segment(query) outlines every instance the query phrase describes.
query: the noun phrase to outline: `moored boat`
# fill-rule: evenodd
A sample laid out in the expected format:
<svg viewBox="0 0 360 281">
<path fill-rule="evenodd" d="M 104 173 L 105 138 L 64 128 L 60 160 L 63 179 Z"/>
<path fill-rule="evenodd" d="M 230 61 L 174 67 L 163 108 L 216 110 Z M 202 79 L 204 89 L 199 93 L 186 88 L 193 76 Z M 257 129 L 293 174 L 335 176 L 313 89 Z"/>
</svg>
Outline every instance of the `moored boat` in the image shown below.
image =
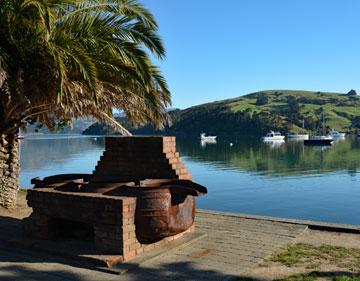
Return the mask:
<svg viewBox="0 0 360 281">
<path fill-rule="evenodd" d="M 201 133 L 200 136 L 201 141 L 215 141 L 217 137 L 218 136 L 206 136 L 206 135 L 205 133 Z"/>
<path fill-rule="evenodd" d="M 262 141 L 266 142 L 277 141 L 284 141 L 285 136 L 281 135 L 281 133 L 279 132 L 275 132 L 271 130 L 270 131 L 270 132 L 265 135 L 267 136 L 262 137 Z"/>
<path fill-rule="evenodd" d="M 333 130 L 330 131 L 330 134 L 332 138 L 345 138 L 346 134 L 341 132 L 339 132 L 333 129 Z"/>
<path fill-rule="evenodd" d="M 319 136 L 315 136 L 306 140 L 304 140 L 304 145 L 317 145 L 322 146 L 331 145 L 334 140 L 331 136 L 327 136 L 321 135 Z"/>
<path fill-rule="evenodd" d="M 288 134 L 287 137 L 288 139 L 295 140 L 305 140 L 309 139 L 309 135 L 307 134 Z"/>
<path fill-rule="evenodd" d="M 287 138 L 291 140 L 305 140 L 309 139 L 309 135 L 307 133 L 306 135 L 305 125 L 305 121 L 303 118 L 302 123 L 302 128 L 301 132 L 303 133 L 299 134 L 290 134 L 292 133 L 287 134 Z"/>
<path fill-rule="evenodd" d="M 22 134 L 22 130 L 19 130 L 17 136 L 16 135 L 17 140 L 22 140 L 26 137 Z"/>
<path fill-rule="evenodd" d="M 315 136 L 308 139 L 309 140 L 304 140 L 304 145 L 327 146 L 328 146 L 332 144 L 334 140 L 334 138 L 330 135 L 326 135 L 326 130 L 324 113 L 322 113 L 322 131 L 323 131 L 322 135 Z"/>
</svg>

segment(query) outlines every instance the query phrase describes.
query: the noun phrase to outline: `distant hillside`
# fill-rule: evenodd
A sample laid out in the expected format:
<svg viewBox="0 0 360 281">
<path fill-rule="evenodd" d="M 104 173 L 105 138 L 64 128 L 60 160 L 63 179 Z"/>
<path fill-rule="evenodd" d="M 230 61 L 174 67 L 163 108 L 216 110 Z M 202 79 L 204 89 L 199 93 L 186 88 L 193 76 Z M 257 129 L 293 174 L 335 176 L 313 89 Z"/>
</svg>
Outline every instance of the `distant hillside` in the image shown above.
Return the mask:
<svg viewBox="0 0 360 281">
<path fill-rule="evenodd" d="M 199 105 L 183 110 L 175 110 L 170 112 L 173 122 L 172 126 L 167 126 L 163 132 L 156 131 L 150 126 L 136 128 L 127 127 L 135 134 L 163 134 L 186 135 L 197 135 L 202 132 L 219 135 L 236 135 L 257 136 L 265 133 L 270 129 L 278 130 L 284 133 L 302 131 L 302 125 L 309 132 L 315 133 L 321 130 L 323 117 L 328 130 L 332 128 L 340 131 L 351 132 L 360 129 L 360 98 L 354 91 L 348 94 L 287 90 L 269 90 L 249 94 L 235 98 Z M 114 133 L 109 127 L 96 123 L 85 130 L 83 134 L 110 134 Z M 127 121 L 120 117 L 119 121 L 128 126 Z"/>
<path fill-rule="evenodd" d="M 60 130 L 52 132 L 50 132 L 46 127 L 42 127 L 40 128 L 36 125 L 38 124 L 28 125 L 26 130 L 26 134 L 80 134 L 86 129 L 93 124 L 95 124 L 93 120 L 89 118 L 84 118 L 80 119 L 74 120 L 71 126 L 66 126 Z"/>
</svg>

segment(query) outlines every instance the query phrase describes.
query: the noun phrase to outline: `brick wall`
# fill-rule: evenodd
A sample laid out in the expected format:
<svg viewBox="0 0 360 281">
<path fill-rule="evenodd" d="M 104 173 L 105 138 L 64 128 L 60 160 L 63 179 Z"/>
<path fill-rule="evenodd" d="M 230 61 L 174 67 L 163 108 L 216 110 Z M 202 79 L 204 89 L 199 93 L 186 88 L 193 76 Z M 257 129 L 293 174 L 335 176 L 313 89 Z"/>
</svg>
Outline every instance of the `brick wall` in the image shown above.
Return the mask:
<svg viewBox="0 0 360 281">
<path fill-rule="evenodd" d="M 56 218 L 88 223 L 93 226 L 94 236 L 94 247 L 104 253 L 123 255 L 121 260 L 127 261 L 142 253 L 166 244 L 171 241 L 180 237 L 188 232 L 194 232 L 195 224 L 186 231 L 177 235 L 171 236 L 154 243 L 148 244 L 141 244 L 136 237 L 135 219 L 136 201 L 136 197 L 126 197 L 108 196 L 92 193 L 73 193 L 69 192 L 65 193 L 49 188 L 40 188 L 42 189 L 29 190 L 27 197 L 29 206 L 33 208 L 33 212 L 29 218 L 25 219 L 24 227 L 25 233 L 29 236 L 40 239 L 51 239 L 53 234 L 57 232 L 52 221 Z"/>
</svg>

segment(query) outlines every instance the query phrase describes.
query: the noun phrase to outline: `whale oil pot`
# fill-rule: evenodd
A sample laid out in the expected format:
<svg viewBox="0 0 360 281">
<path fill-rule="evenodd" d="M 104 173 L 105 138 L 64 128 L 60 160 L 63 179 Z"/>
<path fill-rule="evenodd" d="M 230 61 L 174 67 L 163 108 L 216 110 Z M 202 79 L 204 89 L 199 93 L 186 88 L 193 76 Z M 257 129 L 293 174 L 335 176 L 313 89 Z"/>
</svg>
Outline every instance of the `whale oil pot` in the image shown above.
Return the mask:
<svg viewBox="0 0 360 281">
<path fill-rule="evenodd" d="M 137 239 L 143 243 L 151 243 L 159 240 L 165 237 L 175 235 L 184 231 L 190 227 L 194 222 L 196 205 L 194 196 L 198 196 L 207 193 L 206 188 L 189 180 L 170 180 L 145 180 L 140 183 L 138 199 L 137 198 L 136 219 L 135 220 Z"/>
</svg>

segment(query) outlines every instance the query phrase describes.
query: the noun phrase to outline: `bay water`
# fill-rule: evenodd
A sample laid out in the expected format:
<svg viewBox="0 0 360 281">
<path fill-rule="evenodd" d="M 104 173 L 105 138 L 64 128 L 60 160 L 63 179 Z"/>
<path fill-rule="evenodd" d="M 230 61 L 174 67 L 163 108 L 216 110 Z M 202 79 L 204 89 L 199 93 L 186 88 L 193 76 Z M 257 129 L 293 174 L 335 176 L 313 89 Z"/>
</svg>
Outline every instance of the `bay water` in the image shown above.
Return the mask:
<svg viewBox="0 0 360 281">
<path fill-rule="evenodd" d="M 360 139 L 355 137 L 349 137 L 344 140 L 337 141 L 331 147 L 305 147 L 302 142 L 289 141 L 284 144 L 263 143 L 258 140 L 249 140 L 230 138 L 219 138 L 216 144 L 201 143 L 199 139 L 193 138 L 177 138 L 177 148 L 184 163 L 191 173 L 195 181 L 207 187 L 209 192 L 206 196 L 198 198 L 198 207 L 205 209 L 290 218 L 306 219 L 340 223 L 360 225 Z M 21 173 L 20 180 L 22 188 L 32 188 L 30 182 L 31 178 L 38 177 L 42 178 L 50 175 L 66 173 L 91 173 L 104 150 L 104 137 L 79 136 L 43 135 L 35 137 L 28 137 L 20 141 L 20 151 Z"/>
</svg>

